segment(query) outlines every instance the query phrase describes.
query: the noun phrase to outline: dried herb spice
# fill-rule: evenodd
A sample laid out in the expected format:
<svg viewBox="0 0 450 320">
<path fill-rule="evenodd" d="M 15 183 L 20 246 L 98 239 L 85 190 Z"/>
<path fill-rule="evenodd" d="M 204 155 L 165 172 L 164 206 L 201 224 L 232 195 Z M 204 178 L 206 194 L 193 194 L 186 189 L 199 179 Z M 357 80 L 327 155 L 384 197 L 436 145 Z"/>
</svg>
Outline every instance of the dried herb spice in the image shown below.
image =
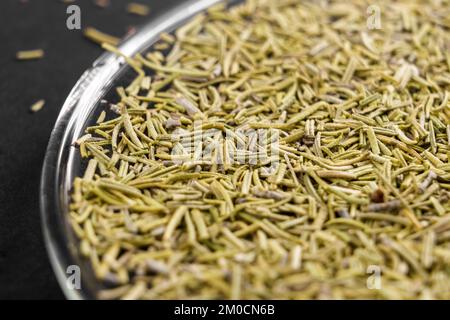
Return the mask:
<svg viewBox="0 0 450 320">
<path fill-rule="evenodd" d="M 16 59 L 19 60 L 34 60 L 43 58 L 45 54 L 44 50 L 40 49 L 35 49 L 37 50 L 18 51 L 16 54 Z"/>
<path fill-rule="evenodd" d="M 34 113 L 40 111 L 45 105 L 45 100 L 42 99 L 36 102 L 30 107 L 30 111 Z"/>
<path fill-rule="evenodd" d="M 136 3 L 132 2 L 127 5 L 127 9 L 128 13 L 140 16 L 146 16 L 149 14 L 150 10 L 148 6 L 144 4 Z"/>
<path fill-rule="evenodd" d="M 120 99 L 111 105 L 110 121 L 103 112 L 97 122 L 76 143 L 82 156 L 89 160 L 84 176 L 74 179 L 70 217 L 73 230 L 81 238 L 80 252 L 91 260 L 96 276 L 114 287 L 98 294 L 103 299 L 270 299 L 371 298 L 394 299 L 421 298 L 450 299 L 450 22 L 449 1 L 377 1 L 382 15 L 382 29 L 368 30 L 366 20 L 369 1 L 249 1 L 229 9 L 220 4 L 191 20 L 172 35 L 164 34 L 150 53 L 125 58 L 138 76 L 125 88 L 116 88 Z M 381 270 L 381 288 L 374 288 L 369 284 L 374 268 Z M 116 48 L 106 43 L 104 48 L 120 54 Z"/>
<path fill-rule="evenodd" d="M 92 27 L 88 27 L 83 30 L 83 34 L 85 37 L 93 42 L 100 44 L 105 43 L 113 45 L 117 45 L 119 43 L 120 39 L 114 36 L 107 34 L 96 29 Z"/>
</svg>

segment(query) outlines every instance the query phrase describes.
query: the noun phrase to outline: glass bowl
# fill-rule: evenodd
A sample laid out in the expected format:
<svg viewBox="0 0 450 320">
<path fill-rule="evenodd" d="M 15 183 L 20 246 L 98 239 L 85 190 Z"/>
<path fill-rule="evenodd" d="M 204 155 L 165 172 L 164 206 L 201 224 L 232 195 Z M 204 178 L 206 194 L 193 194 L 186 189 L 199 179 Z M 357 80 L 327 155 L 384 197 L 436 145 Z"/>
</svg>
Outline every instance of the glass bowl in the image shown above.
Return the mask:
<svg viewBox="0 0 450 320">
<path fill-rule="evenodd" d="M 40 190 L 40 203 L 42 226 L 46 245 L 52 266 L 62 290 L 68 299 L 95 299 L 99 290 L 106 287 L 101 281 L 97 280 L 88 260 L 81 257 L 78 247 L 79 242 L 71 228 L 68 217 L 68 209 L 70 201 L 70 191 L 74 178 L 82 173 L 83 165 L 77 149 L 71 146 L 82 135 L 87 127 L 93 124 L 94 120 L 104 108 L 100 103 L 102 99 L 107 99 L 113 95 L 111 88 L 127 81 L 130 76 L 130 69 L 123 58 L 111 53 L 105 53 L 93 63 L 92 67 L 84 73 L 68 96 L 61 110 L 51 135 L 43 166 Z M 135 34 L 124 40 L 119 46 L 119 50 L 127 56 L 131 56 L 149 49 L 158 39 L 161 32 L 171 32 L 196 14 L 221 1 L 219 0 L 189 0 L 181 3 L 156 19 L 150 21 Z M 73 288 L 75 272 L 80 271 L 80 289 Z"/>
</svg>

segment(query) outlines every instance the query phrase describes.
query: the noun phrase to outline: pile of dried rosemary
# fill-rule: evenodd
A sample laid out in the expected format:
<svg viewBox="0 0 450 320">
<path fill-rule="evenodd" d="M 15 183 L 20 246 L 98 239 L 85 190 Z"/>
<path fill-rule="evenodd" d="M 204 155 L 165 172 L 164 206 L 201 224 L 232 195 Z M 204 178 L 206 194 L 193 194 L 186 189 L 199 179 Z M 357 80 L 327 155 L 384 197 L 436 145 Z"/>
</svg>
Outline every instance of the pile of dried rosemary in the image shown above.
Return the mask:
<svg viewBox="0 0 450 320">
<path fill-rule="evenodd" d="M 381 14 L 381 29 L 369 30 L 366 24 L 369 1 L 249 1 L 228 9 L 222 4 L 195 18 L 171 35 L 165 33 L 149 53 L 125 58 L 138 75 L 127 88 L 117 88 L 121 100 L 110 106 L 117 115 L 105 121 L 105 111 L 77 142 L 82 156 L 90 159 L 84 176 L 74 180 L 70 217 L 73 229 L 81 240 L 80 251 L 91 260 L 96 276 L 114 287 L 99 294 L 99 298 L 148 299 L 236 299 L 383 298 L 390 299 L 421 298 L 450 299 L 450 1 L 377 1 Z M 371 285 L 372 270 L 381 270 L 381 280 L 375 288 Z M 258 135 L 238 134 L 253 129 Z M 108 43 L 105 48 L 120 53 Z"/>
</svg>

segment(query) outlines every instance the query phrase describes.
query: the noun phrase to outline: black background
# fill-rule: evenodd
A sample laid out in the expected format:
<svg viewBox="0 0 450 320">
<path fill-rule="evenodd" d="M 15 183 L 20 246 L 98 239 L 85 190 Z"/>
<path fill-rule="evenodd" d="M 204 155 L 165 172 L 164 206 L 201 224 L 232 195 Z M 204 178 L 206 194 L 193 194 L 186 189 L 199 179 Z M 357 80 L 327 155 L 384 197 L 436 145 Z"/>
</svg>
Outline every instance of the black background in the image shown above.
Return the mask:
<svg viewBox="0 0 450 320">
<path fill-rule="evenodd" d="M 82 32 L 78 30 L 68 30 L 66 26 L 66 9 L 68 5 L 59 0 L 0 0 L 0 187 L 0 299 L 60 299 L 64 298 L 51 268 L 45 248 L 41 230 L 39 208 L 39 186 L 42 163 L 49 137 L 59 111 L 71 89 L 82 74 L 102 52 L 100 48 L 83 37 Z M 132 1 L 118 0 L 111 0 L 111 5 L 105 9 L 94 6 L 94 0 L 76 0 L 73 4 L 80 5 L 82 28 L 92 26 L 100 30 L 119 37 L 123 36 L 131 26 L 139 26 L 181 1 L 171 0 L 133 0 L 150 5 L 151 11 L 149 17 L 140 17 L 131 15 L 126 12 L 126 4 Z M 43 48 L 46 54 L 44 59 L 32 61 L 16 61 L 15 57 L 16 51 Z M 46 105 L 40 112 L 31 113 L 28 108 L 39 99 L 46 99 Z"/>
</svg>

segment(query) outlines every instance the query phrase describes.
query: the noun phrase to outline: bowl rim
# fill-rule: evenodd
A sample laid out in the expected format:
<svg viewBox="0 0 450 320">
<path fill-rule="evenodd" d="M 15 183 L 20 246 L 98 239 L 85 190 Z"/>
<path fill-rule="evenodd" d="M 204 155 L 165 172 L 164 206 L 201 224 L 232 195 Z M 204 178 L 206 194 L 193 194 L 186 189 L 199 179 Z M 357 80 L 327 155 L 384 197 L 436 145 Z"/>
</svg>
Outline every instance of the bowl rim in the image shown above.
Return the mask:
<svg viewBox="0 0 450 320">
<path fill-rule="evenodd" d="M 112 81 L 128 68 L 123 57 L 120 57 L 113 53 L 107 52 L 97 58 L 90 68 L 84 72 L 67 97 L 61 109 L 51 133 L 43 164 L 40 183 L 40 204 L 41 226 L 48 256 L 55 275 L 62 291 L 67 299 L 96 299 L 96 292 L 85 277 L 81 275 L 81 288 L 70 288 L 67 281 L 72 279 L 66 267 L 73 265 L 79 266 L 80 257 L 76 257 L 73 239 L 68 234 L 68 216 L 69 192 L 73 177 L 68 169 L 73 163 L 73 155 L 75 151 L 71 146 L 83 131 L 87 120 L 96 107 L 100 99 L 106 92 Z M 189 0 L 176 5 L 157 18 L 153 19 L 139 29 L 137 33 L 124 39 L 117 48 L 127 56 L 132 56 L 149 48 L 158 39 L 160 32 L 171 31 L 193 16 L 222 1 L 223 0 Z"/>
</svg>

